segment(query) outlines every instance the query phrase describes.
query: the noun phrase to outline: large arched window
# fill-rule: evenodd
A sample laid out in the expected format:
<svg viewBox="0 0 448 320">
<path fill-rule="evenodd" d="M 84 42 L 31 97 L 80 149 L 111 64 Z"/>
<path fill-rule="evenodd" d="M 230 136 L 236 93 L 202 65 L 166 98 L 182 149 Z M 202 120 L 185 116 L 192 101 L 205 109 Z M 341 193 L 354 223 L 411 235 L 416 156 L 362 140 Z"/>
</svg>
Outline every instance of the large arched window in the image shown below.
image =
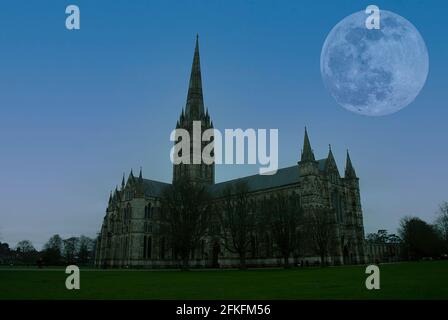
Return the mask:
<svg viewBox="0 0 448 320">
<path fill-rule="evenodd" d="M 332 194 L 331 198 L 332 200 L 332 206 L 335 211 L 336 215 L 337 222 L 342 222 L 342 217 L 340 196 L 338 195 L 337 191 L 333 191 Z"/>
<path fill-rule="evenodd" d="M 152 249 L 152 237 L 150 236 L 144 236 L 143 254 L 144 259 L 151 259 Z"/>
<path fill-rule="evenodd" d="M 143 258 L 146 259 L 147 245 L 147 236 L 144 236 L 143 241 Z"/>
<path fill-rule="evenodd" d="M 130 204 L 128 203 L 125 209 L 125 220 L 130 220 L 132 217 L 132 208 Z"/>
<path fill-rule="evenodd" d="M 346 208 L 344 199 L 341 195 L 339 198 L 339 205 L 340 219 L 342 223 L 345 219 L 344 214 L 346 212 Z"/>
<path fill-rule="evenodd" d="M 256 237 L 253 235 L 250 236 L 250 240 L 251 252 L 252 258 L 255 258 L 257 254 L 257 246 Z"/>
<path fill-rule="evenodd" d="M 152 218 L 151 215 L 152 210 L 151 203 L 148 203 L 145 207 L 145 220 L 148 220 Z"/>
<path fill-rule="evenodd" d="M 163 236 L 160 241 L 160 259 L 164 259 L 165 257 L 165 239 Z"/>
<path fill-rule="evenodd" d="M 151 259 L 149 258 L 151 258 L 152 250 L 152 237 L 148 237 L 147 242 L 147 254 L 146 252 L 147 258 Z"/>
<path fill-rule="evenodd" d="M 336 213 L 336 220 L 337 222 L 341 222 L 339 211 L 339 197 L 337 192 L 335 191 L 334 190 L 331 194 L 331 204 L 333 208 L 335 213 Z"/>
<path fill-rule="evenodd" d="M 152 233 L 152 224 L 149 222 L 145 221 L 144 224 L 144 229 L 145 233 Z"/>
<path fill-rule="evenodd" d="M 267 258 L 271 258 L 272 256 L 272 243 L 271 238 L 267 232 L 265 235 L 265 255 Z"/>
<path fill-rule="evenodd" d="M 205 249 L 206 243 L 204 239 L 203 240 L 202 238 L 200 247 L 201 253 L 201 257 L 203 258 L 205 254 Z"/>
<path fill-rule="evenodd" d="M 143 257 L 146 259 L 151 259 L 152 243 L 152 238 L 148 236 L 145 236 L 143 239 L 144 242 L 143 247 Z"/>
<path fill-rule="evenodd" d="M 125 237 L 124 246 L 124 257 L 126 258 L 128 257 L 129 247 L 129 238 L 127 237 Z"/>
</svg>

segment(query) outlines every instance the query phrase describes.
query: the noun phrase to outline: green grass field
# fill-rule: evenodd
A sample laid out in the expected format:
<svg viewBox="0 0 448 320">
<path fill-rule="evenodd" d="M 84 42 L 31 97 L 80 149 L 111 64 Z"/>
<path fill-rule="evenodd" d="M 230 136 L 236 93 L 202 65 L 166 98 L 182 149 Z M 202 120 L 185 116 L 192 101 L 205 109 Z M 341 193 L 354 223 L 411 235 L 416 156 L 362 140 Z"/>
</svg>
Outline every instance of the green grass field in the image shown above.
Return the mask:
<svg viewBox="0 0 448 320">
<path fill-rule="evenodd" d="M 263 269 L 243 271 L 233 270 L 169 271 L 125 270 L 85 270 L 81 268 L 81 289 L 68 291 L 65 287 L 66 274 L 63 269 L 22 269 L 0 268 L 0 299 L 448 299 L 448 261 L 437 261 L 433 262 L 424 262 L 389 264 L 380 265 L 381 279 L 381 290 L 367 290 L 364 285 L 366 277 L 365 266 L 347 266 L 339 267 L 291 269 Z"/>
</svg>

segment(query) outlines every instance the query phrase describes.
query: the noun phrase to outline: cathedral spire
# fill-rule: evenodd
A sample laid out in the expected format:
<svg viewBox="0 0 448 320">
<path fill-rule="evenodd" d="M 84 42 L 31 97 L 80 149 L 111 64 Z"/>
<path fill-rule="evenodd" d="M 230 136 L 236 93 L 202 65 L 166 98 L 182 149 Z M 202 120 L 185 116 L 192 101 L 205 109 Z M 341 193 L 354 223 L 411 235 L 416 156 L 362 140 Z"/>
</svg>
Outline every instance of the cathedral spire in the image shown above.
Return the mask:
<svg viewBox="0 0 448 320">
<path fill-rule="evenodd" d="M 197 34 L 193 62 L 191 72 L 188 92 L 186 106 L 186 116 L 194 120 L 199 120 L 200 116 L 204 114 L 204 108 L 202 86 L 199 51 L 199 45 L 198 36 Z"/>
<path fill-rule="evenodd" d="M 140 182 L 143 178 L 142 177 L 142 167 L 140 167 L 139 178 Z"/>
<path fill-rule="evenodd" d="M 304 145 L 301 157 L 301 161 L 315 161 L 315 159 L 311 146 L 308 135 L 306 126 L 305 128 Z"/>
<path fill-rule="evenodd" d="M 125 186 L 125 173 L 123 173 L 123 176 L 121 186 L 121 190 L 123 190 Z"/>
<path fill-rule="evenodd" d="M 350 157 L 348 149 L 347 151 L 347 155 L 345 173 L 345 178 L 357 178 L 356 173 L 353 166 Z"/>
<path fill-rule="evenodd" d="M 193 134 L 193 125 L 195 121 L 201 122 L 201 129 L 207 130 L 213 126 L 211 120 L 209 110 L 206 111 L 204 106 L 202 84 L 199 51 L 199 46 L 198 35 L 196 41 L 193 60 L 185 109 L 182 109 L 181 115 L 176 125 L 176 129 L 180 128 L 186 130 L 191 134 Z M 177 164 L 173 163 L 173 182 L 177 181 L 182 178 L 186 178 L 190 181 L 201 184 L 206 185 L 214 183 L 214 163 L 210 164 L 200 163 L 201 164 L 191 163 L 179 163 Z M 197 151 L 191 138 L 190 145 L 194 153 Z M 206 145 L 201 145 L 201 154 L 205 146 Z M 190 161 L 193 159 L 192 154 L 190 154 Z"/>
</svg>

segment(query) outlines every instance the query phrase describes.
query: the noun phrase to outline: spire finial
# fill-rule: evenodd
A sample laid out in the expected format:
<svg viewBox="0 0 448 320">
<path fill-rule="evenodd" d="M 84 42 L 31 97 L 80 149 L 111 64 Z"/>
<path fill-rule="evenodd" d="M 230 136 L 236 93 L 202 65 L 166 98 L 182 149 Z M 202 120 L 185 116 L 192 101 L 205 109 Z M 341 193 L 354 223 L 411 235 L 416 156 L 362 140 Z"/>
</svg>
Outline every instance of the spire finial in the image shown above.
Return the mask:
<svg viewBox="0 0 448 320">
<path fill-rule="evenodd" d="M 348 178 L 357 178 L 356 173 L 352 164 L 349 153 L 349 151 L 347 148 L 346 160 L 345 177 Z"/>
<path fill-rule="evenodd" d="M 204 108 L 202 88 L 202 84 L 200 64 L 198 33 L 196 36 L 196 42 L 191 72 L 185 112 L 188 118 L 193 119 L 199 119 L 202 114 L 204 114 Z"/>
<path fill-rule="evenodd" d="M 303 149 L 301 157 L 301 161 L 315 161 L 314 155 L 312 150 L 308 135 L 306 125 L 305 127 L 305 132 Z"/>
<path fill-rule="evenodd" d="M 329 147 L 328 157 L 326 158 L 330 159 L 331 157 L 331 161 L 334 161 L 334 157 L 332 151 L 331 144 L 328 145 Z"/>
</svg>

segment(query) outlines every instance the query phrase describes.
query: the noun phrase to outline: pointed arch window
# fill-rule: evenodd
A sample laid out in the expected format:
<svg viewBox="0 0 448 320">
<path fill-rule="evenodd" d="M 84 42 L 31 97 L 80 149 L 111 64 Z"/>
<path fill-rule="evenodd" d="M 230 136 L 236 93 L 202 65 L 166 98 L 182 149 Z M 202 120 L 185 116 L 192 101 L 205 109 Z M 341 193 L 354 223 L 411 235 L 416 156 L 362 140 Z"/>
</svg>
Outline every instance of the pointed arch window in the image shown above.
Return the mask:
<svg viewBox="0 0 448 320">
<path fill-rule="evenodd" d="M 131 221 L 132 215 L 132 208 L 130 204 L 128 203 L 124 209 L 124 218 L 125 222 L 129 222 L 130 219 Z"/>
<path fill-rule="evenodd" d="M 143 256 L 144 258 L 145 259 L 149 259 L 151 258 L 152 250 L 152 237 L 150 236 L 144 236 Z"/>
<path fill-rule="evenodd" d="M 165 239 L 163 236 L 160 241 L 160 259 L 164 260 L 163 259 L 165 258 Z"/>
<path fill-rule="evenodd" d="M 145 207 L 145 220 L 149 220 L 152 219 L 152 213 L 153 207 L 152 209 L 151 203 L 148 203 Z"/>
<path fill-rule="evenodd" d="M 343 222 L 342 209 L 342 198 L 338 193 L 337 191 L 333 191 L 332 194 L 331 198 L 332 200 L 332 206 L 335 211 L 336 215 L 336 219 L 339 223 Z"/>
</svg>

